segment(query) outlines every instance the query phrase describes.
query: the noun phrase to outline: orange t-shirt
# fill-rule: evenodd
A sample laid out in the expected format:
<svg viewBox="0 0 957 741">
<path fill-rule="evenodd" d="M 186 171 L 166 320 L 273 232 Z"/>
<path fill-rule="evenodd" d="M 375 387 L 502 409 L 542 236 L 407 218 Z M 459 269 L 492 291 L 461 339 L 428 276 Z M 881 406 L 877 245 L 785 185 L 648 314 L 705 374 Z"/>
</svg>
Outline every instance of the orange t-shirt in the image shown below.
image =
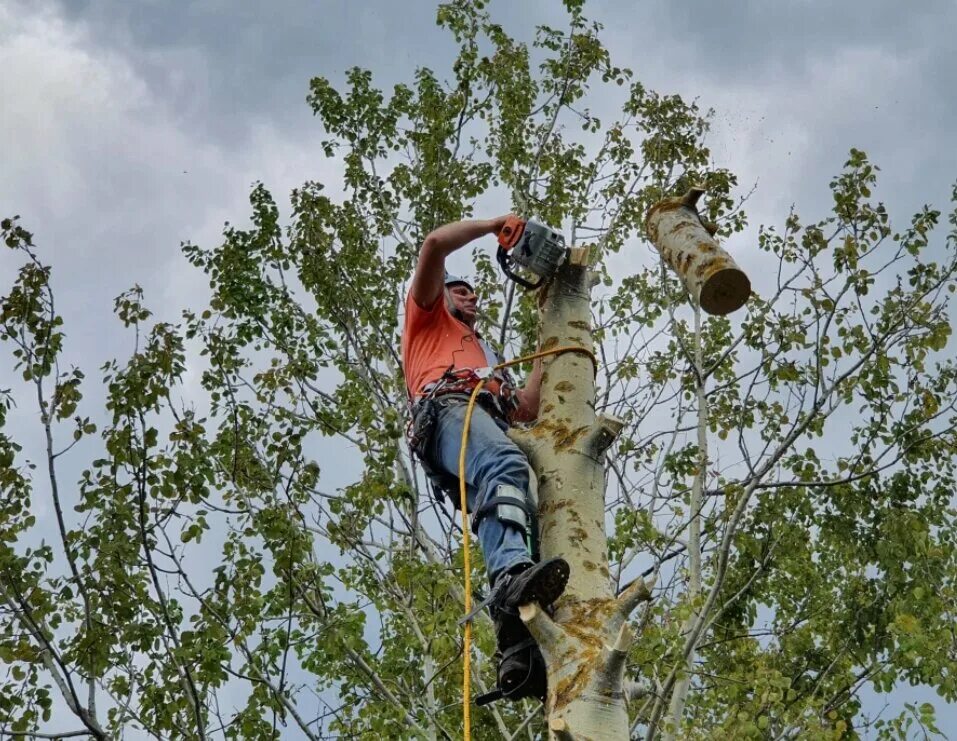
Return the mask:
<svg viewBox="0 0 957 741">
<path fill-rule="evenodd" d="M 418 396 L 425 385 L 438 379 L 449 369 L 482 368 L 492 365 L 474 331 L 450 314 L 443 296 L 439 296 L 434 306 L 428 311 L 417 304 L 410 293 L 406 298 L 404 326 L 402 337 L 402 363 L 410 396 Z M 499 383 L 493 379 L 484 386 L 494 393 L 498 390 Z"/>
</svg>

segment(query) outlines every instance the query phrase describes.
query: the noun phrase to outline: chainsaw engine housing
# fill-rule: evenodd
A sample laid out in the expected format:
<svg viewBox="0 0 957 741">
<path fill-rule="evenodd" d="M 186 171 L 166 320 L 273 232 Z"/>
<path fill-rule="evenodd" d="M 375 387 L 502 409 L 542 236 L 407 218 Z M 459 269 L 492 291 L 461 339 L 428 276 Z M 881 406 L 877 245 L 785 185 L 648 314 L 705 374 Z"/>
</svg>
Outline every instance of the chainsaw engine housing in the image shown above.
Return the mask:
<svg viewBox="0 0 957 741">
<path fill-rule="evenodd" d="M 564 261 L 567 253 L 563 236 L 546 225 L 531 220 L 523 222 L 517 219 L 510 219 L 500 233 L 499 238 L 498 260 L 507 276 L 527 288 L 537 288 L 546 280 L 551 277 Z M 513 269 L 517 265 L 538 276 L 539 280 L 533 283 L 516 274 Z"/>
</svg>

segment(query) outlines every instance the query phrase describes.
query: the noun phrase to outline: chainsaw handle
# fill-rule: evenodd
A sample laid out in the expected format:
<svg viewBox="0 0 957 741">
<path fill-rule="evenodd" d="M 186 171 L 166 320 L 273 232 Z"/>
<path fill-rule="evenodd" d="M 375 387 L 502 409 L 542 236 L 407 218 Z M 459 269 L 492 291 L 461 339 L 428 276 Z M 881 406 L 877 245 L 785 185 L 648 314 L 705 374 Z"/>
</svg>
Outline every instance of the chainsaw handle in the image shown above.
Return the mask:
<svg viewBox="0 0 957 741">
<path fill-rule="evenodd" d="M 497 251 L 497 259 L 499 264 L 505 273 L 509 278 L 525 288 L 531 290 L 536 289 L 544 283 L 544 278 L 540 278 L 537 282 L 531 282 L 514 272 L 511 268 L 513 263 L 513 259 L 508 251 L 514 243 L 509 247 L 505 247 L 501 243 Z M 522 228 L 524 231 L 524 222 L 522 222 Z"/>
<path fill-rule="evenodd" d="M 506 220 L 498 235 L 498 242 L 501 250 L 511 250 L 519 241 L 524 233 L 526 222 L 517 216 L 511 214 Z"/>
</svg>

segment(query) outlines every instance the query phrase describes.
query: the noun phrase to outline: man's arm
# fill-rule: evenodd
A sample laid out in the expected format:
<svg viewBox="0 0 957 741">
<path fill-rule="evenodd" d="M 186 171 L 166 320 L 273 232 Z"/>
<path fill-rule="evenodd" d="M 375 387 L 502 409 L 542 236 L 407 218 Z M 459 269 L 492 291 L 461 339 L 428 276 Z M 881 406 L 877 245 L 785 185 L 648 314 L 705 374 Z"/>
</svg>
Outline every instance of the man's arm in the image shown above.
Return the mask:
<svg viewBox="0 0 957 741">
<path fill-rule="evenodd" d="M 488 234 L 498 234 L 509 215 L 488 220 L 464 220 L 443 225 L 431 232 L 425 239 L 421 248 L 415 273 L 411 287 L 411 295 L 420 308 L 430 310 L 444 291 L 445 260 L 451 253 L 472 241 Z"/>
<path fill-rule="evenodd" d="M 516 391 L 519 404 L 518 408 L 511 414 L 511 422 L 530 422 L 535 420 L 538 415 L 540 400 L 540 393 L 542 377 L 542 366 L 541 357 L 533 360 L 533 368 L 524 386 Z"/>
</svg>

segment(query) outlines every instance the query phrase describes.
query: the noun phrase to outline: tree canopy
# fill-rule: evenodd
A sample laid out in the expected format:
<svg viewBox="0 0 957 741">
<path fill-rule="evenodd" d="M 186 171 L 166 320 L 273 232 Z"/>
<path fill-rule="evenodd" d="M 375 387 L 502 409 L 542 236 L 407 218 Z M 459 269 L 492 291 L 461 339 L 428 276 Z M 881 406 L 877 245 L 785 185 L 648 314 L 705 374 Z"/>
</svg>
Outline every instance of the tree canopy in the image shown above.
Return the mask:
<svg viewBox="0 0 957 741">
<path fill-rule="evenodd" d="M 732 170 L 716 166 L 706 143 L 711 113 L 677 95 L 651 91 L 613 60 L 581 2 L 565 0 L 569 24 L 513 36 L 476 0 L 440 4 L 436 20 L 459 50 L 448 70 L 417 69 L 413 80 L 382 91 L 369 70 L 352 69 L 341 89 L 320 76 L 310 82 L 308 102 L 327 137 L 323 154 L 341 166 L 342 183 L 307 182 L 293 192 L 284 215 L 264 183 L 252 188 L 248 224 L 227 224 L 218 246 L 184 245 L 184 257 L 210 280 L 209 306 L 184 308 L 179 324 L 152 322 L 148 299 L 136 285 L 115 300 L 116 325 L 129 335 L 130 354 L 100 367 L 107 407 L 93 410 L 84 398 L 91 369 L 76 368 L 61 346 L 70 324 L 54 301 L 40 226 L 4 218 L 1 236 L 23 265 L 0 302 L 0 333 L 34 399 L 43 450 L 23 450 L 23 432 L 10 423 L 11 389 L 0 391 L 0 729 L 11 736 L 82 730 L 102 739 L 137 729 L 157 738 L 455 738 L 461 735 L 462 551 L 454 513 L 436 504 L 403 438 L 408 412 L 398 353 L 402 306 L 420 242 L 436 225 L 471 216 L 490 195 L 510 201 L 517 212 L 559 227 L 573 246 L 590 246 L 595 277 L 590 328 L 599 361 L 595 409 L 622 421 L 622 432 L 603 457 L 610 590 L 618 594 L 639 576 L 656 579 L 652 600 L 635 615 L 625 671 L 633 736 L 834 739 L 936 732 L 932 704 L 899 706 L 890 694 L 900 682 L 924 686 L 948 702 L 957 700 L 955 470 L 957 375 L 950 334 L 957 255 L 957 187 L 947 217 L 927 205 L 902 225 L 876 197 L 879 168 L 855 149 L 830 183 L 832 211 L 808 219 L 793 211 L 760 230 L 756 245 L 729 248 L 752 275 L 754 292 L 745 308 L 727 318 L 702 315 L 644 238 L 644 215 L 653 204 L 699 183 L 708 192 L 701 212 L 726 240 L 746 229 L 745 201 Z M 473 250 L 482 329 L 514 356 L 539 343 L 536 297 L 504 283 L 484 242 Z M 520 738 L 545 732 L 540 707 L 529 702 L 472 712 L 475 738 Z M 480 692 L 494 680 L 492 628 L 476 624 L 475 685 Z M 862 689 L 886 694 L 891 707 L 880 718 L 860 700 Z M 597 102 L 618 101 L 613 118 L 591 113 Z M 76 726 L 49 728 L 54 708 Z M 329 474 L 352 482 L 330 488 Z"/>
</svg>

